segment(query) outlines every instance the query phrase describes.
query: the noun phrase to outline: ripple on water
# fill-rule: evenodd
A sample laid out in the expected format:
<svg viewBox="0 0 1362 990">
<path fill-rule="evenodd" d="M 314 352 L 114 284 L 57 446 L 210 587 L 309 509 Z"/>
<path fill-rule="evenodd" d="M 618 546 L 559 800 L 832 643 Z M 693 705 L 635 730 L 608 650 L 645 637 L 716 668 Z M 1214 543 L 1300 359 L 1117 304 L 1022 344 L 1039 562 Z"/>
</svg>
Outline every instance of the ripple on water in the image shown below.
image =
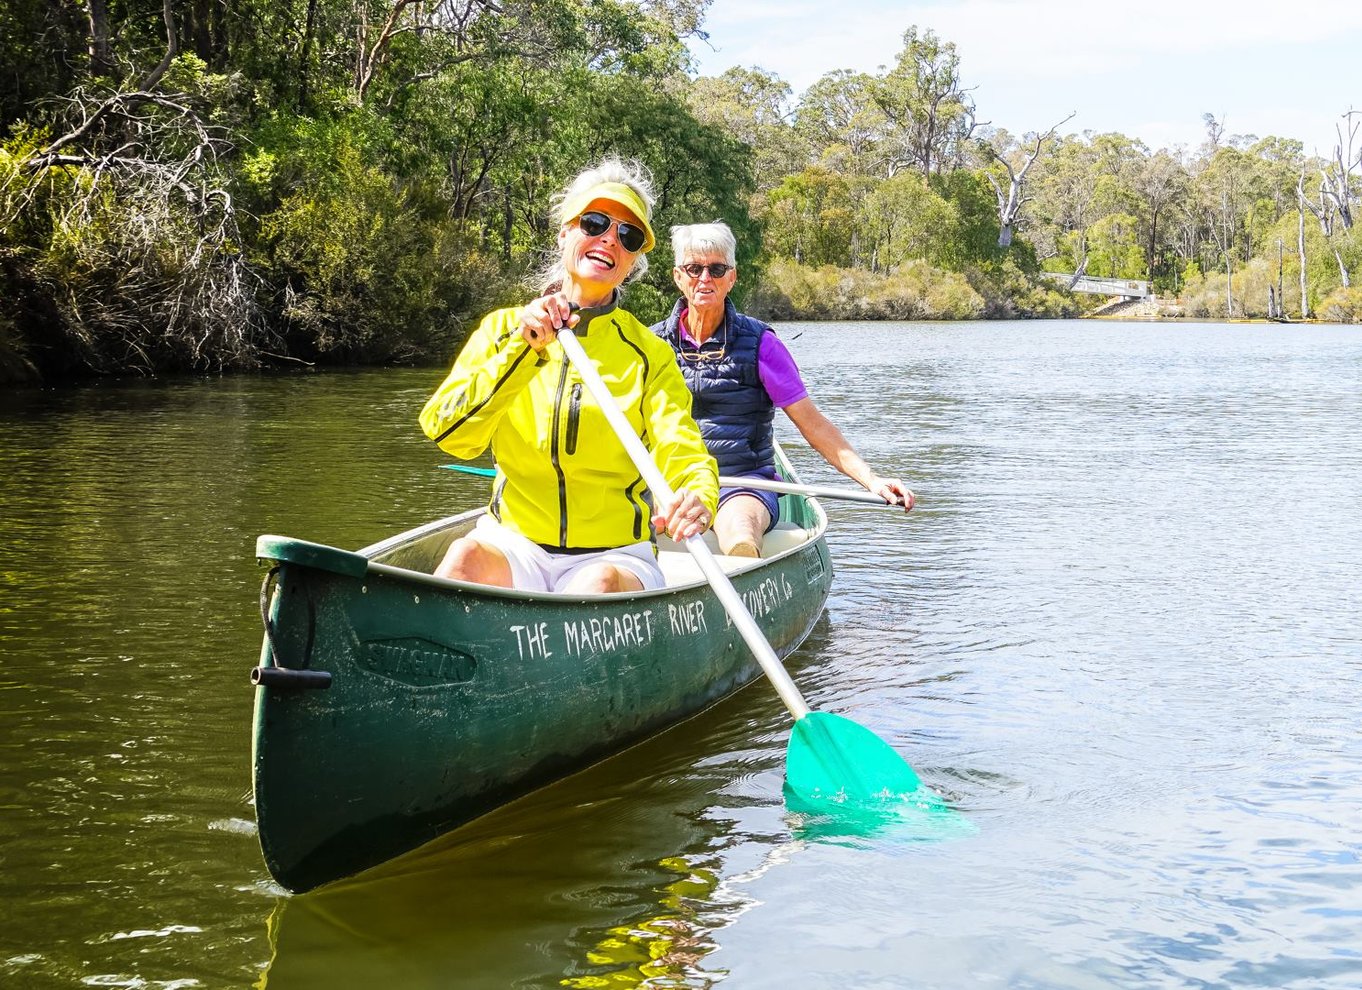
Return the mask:
<svg viewBox="0 0 1362 990">
<path fill-rule="evenodd" d="M 946 843 L 808 834 L 780 797 L 788 715 L 764 683 L 603 765 L 538 793 L 356 883 L 290 899 L 266 877 L 250 822 L 247 670 L 259 652 L 253 535 L 273 531 L 351 547 L 482 501 L 487 489 L 450 479 L 411 424 L 439 371 L 413 370 L 64 390 L 0 409 L 0 543 L 12 552 L 1 575 L 0 636 L 8 679 L 0 688 L 0 844 L 14 901 L 0 977 L 21 986 L 250 986 L 267 964 L 271 986 L 445 986 L 474 974 L 488 986 L 548 986 L 610 978 L 662 985 L 825 988 L 1266 986 L 1321 990 L 1362 986 L 1355 935 L 1362 894 L 1362 751 L 1357 744 L 1355 686 L 1362 659 L 1362 527 L 1359 522 L 1362 341 L 1352 329 L 1041 324 L 802 326 L 785 335 L 819 403 L 877 469 L 904 476 L 921 499 L 911 516 L 828 503 L 836 580 L 826 614 L 788 667 L 814 707 L 850 716 L 888 741 L 979 830 Z M 845 484 L 783 422 L 778 427 L 807 482 Z"/>
</svg>

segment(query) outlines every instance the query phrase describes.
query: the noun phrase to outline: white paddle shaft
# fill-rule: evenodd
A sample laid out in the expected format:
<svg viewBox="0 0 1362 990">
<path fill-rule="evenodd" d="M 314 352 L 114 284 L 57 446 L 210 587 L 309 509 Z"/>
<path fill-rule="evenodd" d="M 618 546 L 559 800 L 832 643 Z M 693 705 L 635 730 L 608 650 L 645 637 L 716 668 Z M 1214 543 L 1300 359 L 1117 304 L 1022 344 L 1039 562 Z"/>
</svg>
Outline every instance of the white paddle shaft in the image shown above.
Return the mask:
<svg viewBox="0 0 1362 990">
<path fill-rule="evenodd" d="M 828 486 L 805 485 L 762 478 L 737 476 L 720 476 L 719 482 L 722 487 L 745 488 L 822 498 L 837 499 L 885 507 L 902 508 L 901 503 L 890 503 L 880 496 L 868 491 Z"/>
<path fill-rule="evenodd" d="M 783 702 L 797 721 L 810 713 L 808 706 L 701 535 L 695 535 L 686 539 L 684 543 Z M 654 463 L 652 457 L 621 412 L 614 397 L 598 374 L 594 365 L 571 330 L 562 327 L 556 335 L 567 356 L 602 411 L 660 506 L 669 506 L 675 498 L 675 493 Z"/>
</svg>

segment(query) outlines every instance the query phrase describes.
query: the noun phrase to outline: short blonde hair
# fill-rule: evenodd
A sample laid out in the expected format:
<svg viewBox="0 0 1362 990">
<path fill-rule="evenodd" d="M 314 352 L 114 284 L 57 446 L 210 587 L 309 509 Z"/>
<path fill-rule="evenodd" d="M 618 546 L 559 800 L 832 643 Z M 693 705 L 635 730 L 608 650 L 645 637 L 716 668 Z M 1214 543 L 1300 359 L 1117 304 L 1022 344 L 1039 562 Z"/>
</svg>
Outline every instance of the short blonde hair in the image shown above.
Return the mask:
<svg viewBox="0 0 1362 990">
<path fill-rule="evenodd" d="M 728 265 L 736 267 L 736 239 L 730 227 L 725 222 L 718 221 L 709 223 L 674 226 L 670 230 L 676 266 L 680 266 L 689 254 L 720 254 Z"/>
</svg>

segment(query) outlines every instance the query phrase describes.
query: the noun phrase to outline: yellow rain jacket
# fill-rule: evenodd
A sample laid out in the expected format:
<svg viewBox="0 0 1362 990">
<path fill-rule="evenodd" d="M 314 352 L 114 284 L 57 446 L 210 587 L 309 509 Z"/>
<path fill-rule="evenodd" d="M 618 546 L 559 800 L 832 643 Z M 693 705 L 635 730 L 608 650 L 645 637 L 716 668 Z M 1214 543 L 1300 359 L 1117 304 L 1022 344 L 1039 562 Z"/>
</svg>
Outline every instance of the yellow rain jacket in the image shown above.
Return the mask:
<svg viewBox="0 0 1362 990">
<path fill-rule="evenodd" d="M 470 460 L 490 447 L 499 467 L 489 508 L 495 519 L 547 548 L 600 549 L 617 547 L 653 538 L 651 496 L 619 440 L 555 340 L 538 356 L 520 334 L 518 307 L 491 312 L 466 342 L 449 375 L 425 406 L 419 418 L 424 432 L 451 455 Z M 673 489 L 687 488 L 700 498 L 713 518 L 718 496 L 717 464 L 706 448 L 691 413 L 691 399 L 670 347 L 628 312 L 613 305 L 583 311 L 574 331 L 628 420 Z"/>
</svg>

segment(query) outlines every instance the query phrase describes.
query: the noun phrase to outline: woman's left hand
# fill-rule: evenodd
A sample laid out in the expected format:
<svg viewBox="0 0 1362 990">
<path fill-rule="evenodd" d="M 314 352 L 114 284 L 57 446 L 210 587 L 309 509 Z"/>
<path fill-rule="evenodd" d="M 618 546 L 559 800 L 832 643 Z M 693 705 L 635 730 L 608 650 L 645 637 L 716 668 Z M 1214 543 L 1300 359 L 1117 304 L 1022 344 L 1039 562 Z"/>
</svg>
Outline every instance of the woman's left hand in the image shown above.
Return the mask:
<svg viewBox="0 0 1362 990">
<path fill-rule="evenodd" d="M 911 511 L 915 504 L 915 497 L 912 491 L 899 479 L 874 476 L 866 487 L 870 491 L 884 499 L 889 505 L 902 505 L 905 512 Z"/>
<path fill-rule="evenodd" d="M 687 489 L 680 489 L 675 493 L 676 497 L 671 506 L 656 513 L 652 520 L 654 527 L 660 532 L 664 532 L 679 541 L 703 533 L 710 527 L 712 520 L 708 511 L 699 497 Z"/>
</svg>

